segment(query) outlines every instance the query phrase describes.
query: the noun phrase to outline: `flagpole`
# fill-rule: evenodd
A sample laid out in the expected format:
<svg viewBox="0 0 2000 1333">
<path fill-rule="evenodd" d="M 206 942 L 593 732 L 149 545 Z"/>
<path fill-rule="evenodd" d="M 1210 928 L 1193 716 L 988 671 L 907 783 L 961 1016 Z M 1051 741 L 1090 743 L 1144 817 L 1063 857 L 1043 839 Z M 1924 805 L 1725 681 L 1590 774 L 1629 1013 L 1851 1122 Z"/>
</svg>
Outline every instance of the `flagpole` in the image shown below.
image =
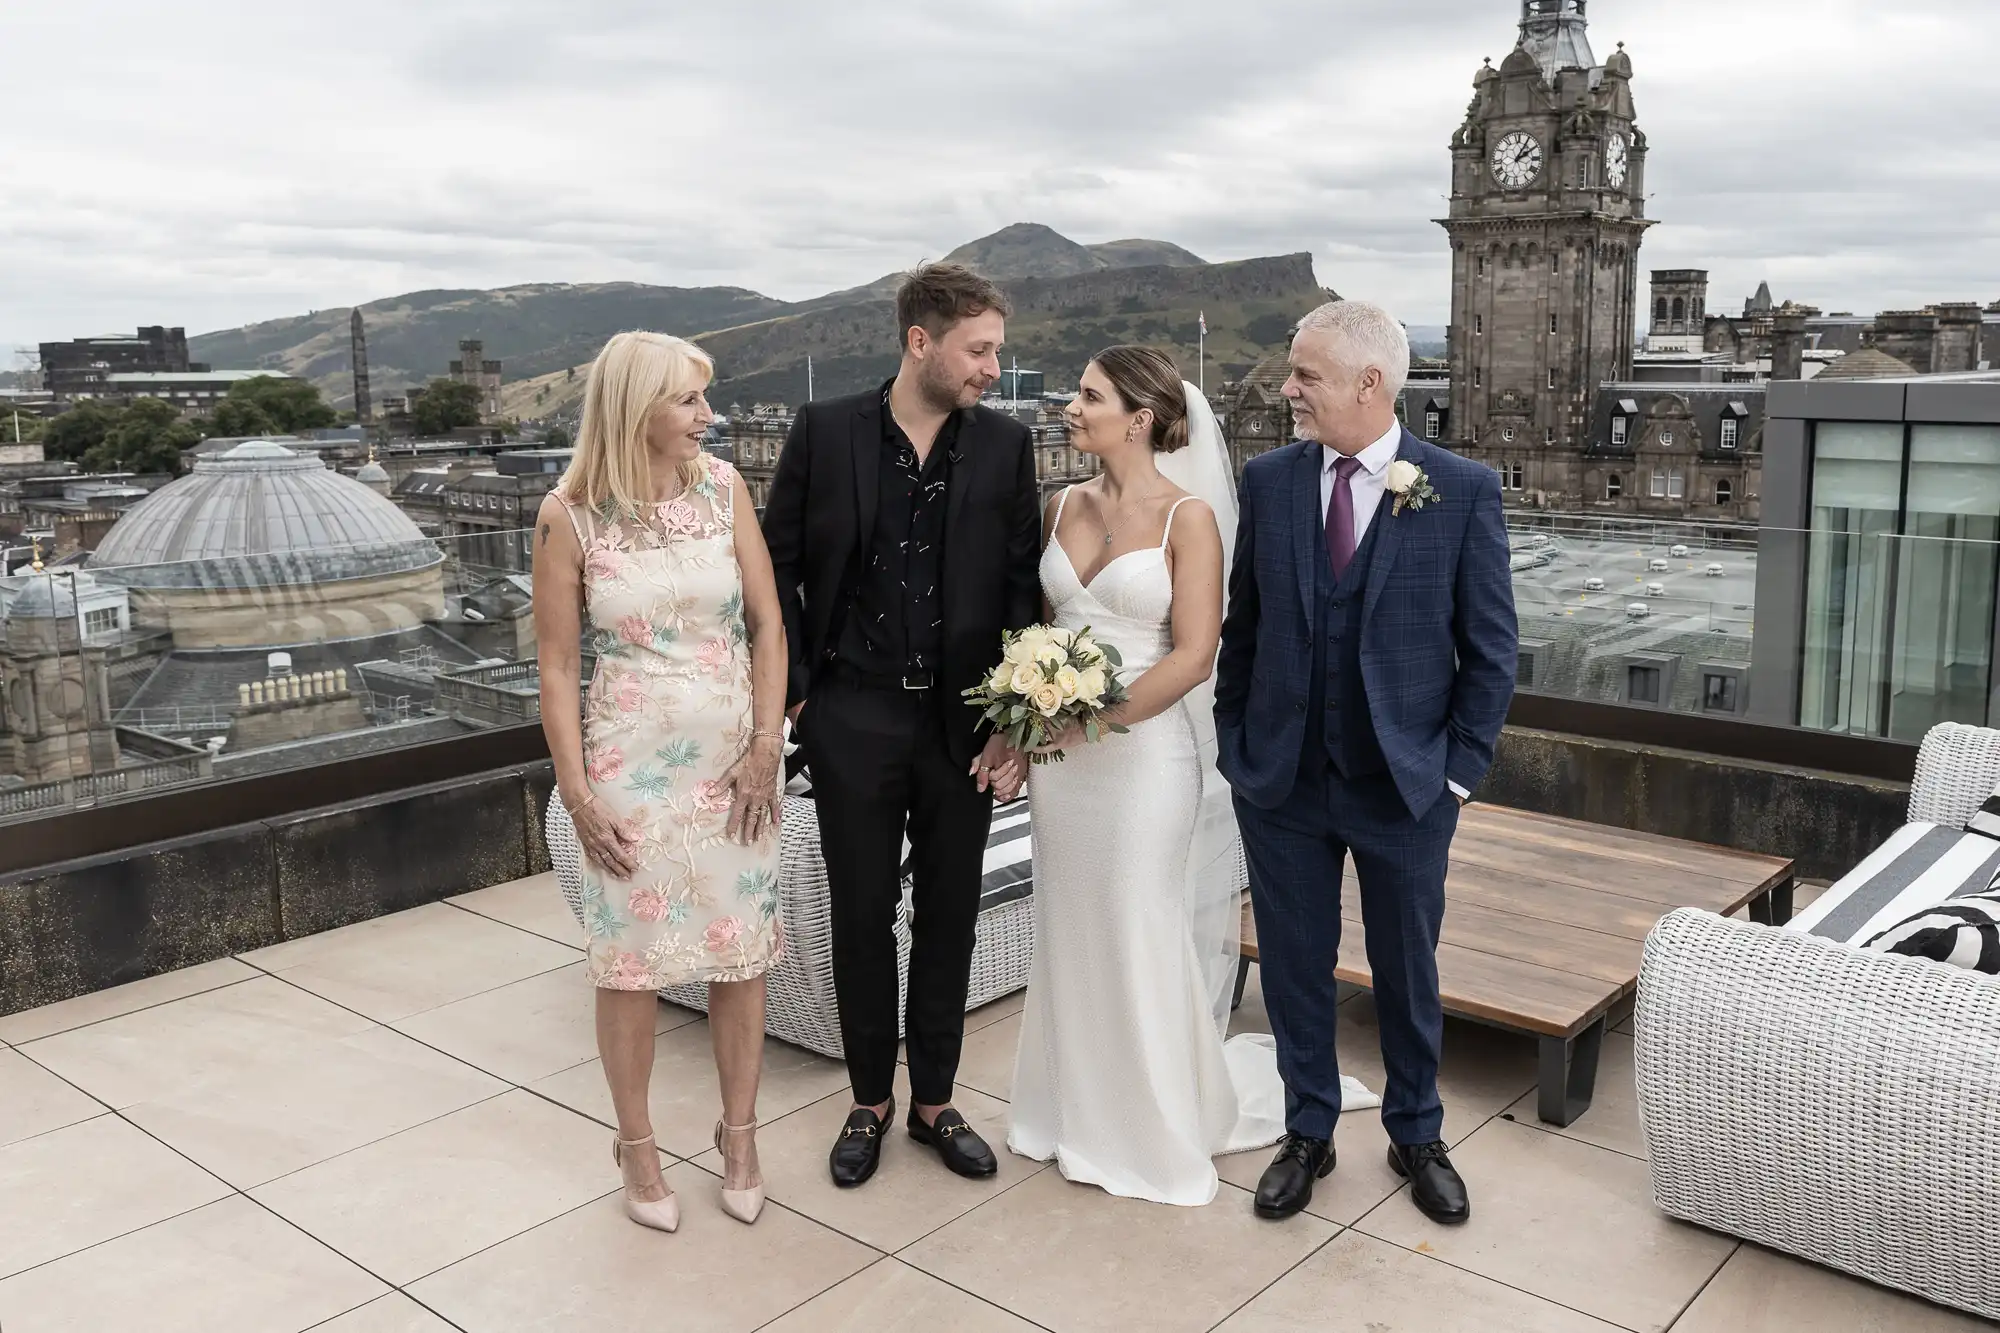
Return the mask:
<svg viewBox="0 0 2000 1333">
<path fill-rule="evenodd" d="M 813 374 L 812 359 L 810 355 L 808 357 L 808 393 L 807 398 L 809 403 L 813 398 Z"/>
<path fill-rule="evenodd" d="M 1205 336 L 1206 330 L 1205 311 L 1198 314 L 1198 386 L 1205 395 Z"/>
</svg>

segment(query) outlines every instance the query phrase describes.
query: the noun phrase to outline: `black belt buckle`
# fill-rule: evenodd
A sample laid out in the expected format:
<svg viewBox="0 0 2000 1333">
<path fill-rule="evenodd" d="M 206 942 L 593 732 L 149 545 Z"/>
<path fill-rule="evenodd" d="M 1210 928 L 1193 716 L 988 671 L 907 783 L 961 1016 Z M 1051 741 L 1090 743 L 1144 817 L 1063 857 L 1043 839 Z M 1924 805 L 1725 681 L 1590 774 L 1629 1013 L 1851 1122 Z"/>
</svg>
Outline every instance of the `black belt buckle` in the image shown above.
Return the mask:
<svg viewBox="0 0 2000 1333">
<path fill-rule="evenodd" d="M 907 691 L 926 691 L 932 689 L 934 682 L 930 673 L 919 673 L 914 675 L 904 675 L 901 679 L 901 687 Z"/>
</svg>

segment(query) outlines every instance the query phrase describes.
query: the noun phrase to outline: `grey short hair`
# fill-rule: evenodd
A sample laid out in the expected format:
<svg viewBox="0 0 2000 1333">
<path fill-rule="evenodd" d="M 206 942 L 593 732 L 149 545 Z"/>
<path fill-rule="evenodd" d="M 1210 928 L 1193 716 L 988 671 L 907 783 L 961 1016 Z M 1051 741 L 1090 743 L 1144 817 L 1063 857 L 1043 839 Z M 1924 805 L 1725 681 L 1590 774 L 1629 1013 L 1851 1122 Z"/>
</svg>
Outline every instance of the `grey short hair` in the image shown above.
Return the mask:
<svg viewBox="0 0 2000 1333">
<path fill-rule="evenodd" d="M 1381 372 L 1387 394 L 1392 398 L 1401 392 L 1409 377 L 1411 355 L 1407 333 L 1399 322 L 1383 307 L 1363 301 L 1341 300 L 1324 304 L 1311 311 L 1299 324 L 1296 336 L 1311 332 L 1327 333 L 1333 345 L 1333 354 L 1342 366 L 1357 377 L 1371 367 Z"/>
</svg>

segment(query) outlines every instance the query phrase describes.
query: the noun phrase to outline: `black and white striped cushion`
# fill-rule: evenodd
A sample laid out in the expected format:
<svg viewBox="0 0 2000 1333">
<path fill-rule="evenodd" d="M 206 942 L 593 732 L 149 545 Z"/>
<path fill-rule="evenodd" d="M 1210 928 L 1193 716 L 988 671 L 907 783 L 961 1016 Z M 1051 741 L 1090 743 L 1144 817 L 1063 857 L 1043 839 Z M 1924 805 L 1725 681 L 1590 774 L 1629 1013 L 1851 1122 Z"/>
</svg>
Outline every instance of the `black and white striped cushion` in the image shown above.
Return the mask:
<svg viewBox="0 0 2000 1333">
<path fill-rule="evenodd" d="M 1920 912 L 1871 938 L 1864 947 L 1875 951 L 1921 957 L 1988 974 L 2000 975 L 2000 892 L 1990 891 L 1956 899 Z"/>
<path fill-rule="evenodd" d="M 1987 892 L 2000 868 L 2000 843 L 1984 836 L 1934 824 L 1908 824 L 1791 921 L 1790 929 L 1859 945 L 1920 912 L 1957 899 Z"/>
<path fill-rule="evenodd" d="M 1995 791 L 1987 797 L 1980 808 L 1966 824 L 1967 830 L 1994 839 L 2000 839 L 2000 787 L 1996 787 Z"/>
</svg>

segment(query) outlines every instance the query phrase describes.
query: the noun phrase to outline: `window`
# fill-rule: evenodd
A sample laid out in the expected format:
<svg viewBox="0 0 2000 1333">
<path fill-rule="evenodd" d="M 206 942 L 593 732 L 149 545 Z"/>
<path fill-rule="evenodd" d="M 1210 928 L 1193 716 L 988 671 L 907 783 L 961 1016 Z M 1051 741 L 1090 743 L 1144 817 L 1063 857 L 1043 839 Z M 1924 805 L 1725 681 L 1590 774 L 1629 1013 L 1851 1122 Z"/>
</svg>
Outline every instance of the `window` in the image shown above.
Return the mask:
<svg viewBox="0 0 2000 1333">
<path fill-rule="evenodd" d="M 1549 318 L 1549 333 L 1554 336 L 1558 331 L 1558 316 L 1552 313 Z"/>
<path fill-rule="evenodd" d="M 116 606 L 85 611 L 84 626 L 86 634 L 101 634 L 115 632 L 120 628 L 120 615 L 119 610 Z"/>
<path fill-rule="evenodd" d="M 1611 424 L 1611 444 L 1615 447 L 1623 447 L 1628 443 L 1629 418 L 1621 415 L 1612 417 Z"/>
<path fill-rule="evenodd" d="M 1436 441 L 1439 437 L 1441 426 L 1441 414 L 1436 410 L 1428 410 L 1425 414 L 1425 440 Z"/>
<path fill-rule="evenodd" d="M 1728 479 L 1719 479 L 1715 484 L 1715 502 L 1720 505 L 1725 505 L 1733 503 L 1733 483 Z"/>
<path fill-rule="evenodd" d="M 1627 665 L 1626 700 L 1631 703 L 1658 705 L 1661 701 L 1662 669 L 1656 666 Z"/>
<path fill-rule="evenodd" d="M 1477 273 L 1482 277 L 1486 271 L 1486 258 L 1482 255 L 1477 258 Z"/>
<path fill-rule="evenodd" d="M 1481 367 L 1475 366 L 1473 370 L 1473 377 L 1474 387 L 1478 388 L 1483 386 L 1483 371 Z"/>
<path fill-rule="evenodd" d="M 1551 275 L 1559 275 L 1561 271 L 1560 262 L 1560 255 L 1559 251 L 1552 250 L 1550 253 L 1551 271 Z"/>
<path fill-rule="evenodd" d="M 1684 298 L 1678 296 L 1673 298 L 1671 319 L 1677 325 L 1685 322 L 1685 305 Z"/>
<path fill-rule="evenodd" d="M 1544 444 L 1552 447 L 1555 443 L 1555 428 L 1551 426 L 1545 428 L 1545 433 Z"/>
<path fill-rule="evenodd" d="M 1703 674 L 1703 710 L 1709 712 L 1735 713 L 1739 711 L 1740 679 L 1733 674 L 1709 671 Z"/>
<path fill-rule="evenodd" d="M 1475 335 L 1483 334 L 1483 315 L 1475 314 Z"/>
<path fill-rule="evenodd" d="M 1738 444 L 1740 421 L 1731 415 L 1723 418 L 1720 424 L 1720 437 L 1719 441 L 1721 449 L 1732 450 L 1736 448 Z"/>
<path fill-rule="evenodd" d="M 1668 498 L 1673 499 L 1683 498 L 1683 475 L 1677 471 L 1668 474 Z"/>
<path fill-rule="evenodd" d="M 1547 388 L 1552 391 L 1557 388 L 1557 378 L 1555 369 L 1552 367 L 1547 370 Z"/>
<path fill-rule="evenodd" d="M 1669 429 L 1662 429 L 1659 434 L 1659 441 L 1662 447 L 1672 447 L 1674 440 L 1674 432 Z"/>
<path fill-rule="evenodd" d="M 1506 489 L 1517 491 L 1523 490 L 1525 481 L 1525 470 L 1524 465 L 1518 462 L 1504 463 L 1500 472 Z"/>
<path fill-rule="evenodd" d="M 1610 500 L 1615 500 L 1622 497 L 1622 476 L 1617 473 L 1612 473 L 1607 476 L 1605 484 L 1605 499 Z"/>
<path fill-rule="evenodd" d="M 1655 309 L 1655 320 L 1657 324 L 1664 325 L 1668 318 L 1668 305 L 1665 297 L 1661 297 L 1656 300 Z"/>
<path fill-rule="evenodd" d="M 1501 435 L 1503 442 L 1512 443 L 1516 436 L 1516 428 L 1510 425 L 1502 428 Z"/>
<path fill-rule="evenodd" d="M 1666 498 L 1667 475 L 1657 471 L 1650 474 L 1650 494 L 1652 498 Z"/>
</svg>

